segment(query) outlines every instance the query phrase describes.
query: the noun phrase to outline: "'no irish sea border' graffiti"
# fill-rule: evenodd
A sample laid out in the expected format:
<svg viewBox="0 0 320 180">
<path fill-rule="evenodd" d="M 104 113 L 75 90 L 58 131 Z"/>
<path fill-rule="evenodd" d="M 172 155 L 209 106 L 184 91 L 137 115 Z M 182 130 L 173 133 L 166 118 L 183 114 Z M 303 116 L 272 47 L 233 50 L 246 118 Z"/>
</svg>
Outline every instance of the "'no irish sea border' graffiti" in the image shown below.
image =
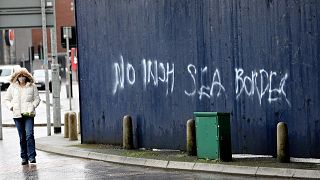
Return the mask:
<svg viewBox="0 0 320 180">
<path fill-rule="evenodd" d="M 119 61 L 113 63 L 112 69 L 115 76 L 112 93 L 115 95 L 118 91 L 124 90 L 128 86 L 134 86 L 137 80 L 142 80 L 144 90 L 146 90 L 148 85 L 156 88 L 162 83 L 166 88 L 165 94 L 167 95 L 174 92 L 175 82 L 175 63 L 161 62 L 157 60 L 150 60 L 142 59 L 141 62 L 142 77 L 137 77 L 137 72 L 132 64 L 124 61 L 123 56 L 120 56 Z M 279 101 L 285 101 L 290 107 L 291 104 L 287 97 L 285 89 L 286 82 L 288 78 L 288 73 L 283 74 L 273 71 L 266 71 L 265 69 L 253 70 L 246 74 L 243 68 L 237 67 L 235 70 L 234 84 L 235 83 L 235 93 L 237 101 L 242 96 L 259 98 L 258 99 L 260 106 L 264 98 L 268 101 L 269 104 Z M 186 76 L 189 76 L 191 85 L 189 89 L 185 89 L 183 93 L 188 97 L 193 98 L 198 98 L 201 100 L 208 98 L 219 97 L 226 94 L 227 89 L 224 87 L 219 69 L 215 67 L 213 75 L 207 83 L 204 79 L 207 79 L 208 72 L 209 70 L 207 66 L 201 67 L 197 67 L 193 64 L 189 64 L 186 68 Z M 200 82 L 196 81 L 200 78 Z"/>
</svg>

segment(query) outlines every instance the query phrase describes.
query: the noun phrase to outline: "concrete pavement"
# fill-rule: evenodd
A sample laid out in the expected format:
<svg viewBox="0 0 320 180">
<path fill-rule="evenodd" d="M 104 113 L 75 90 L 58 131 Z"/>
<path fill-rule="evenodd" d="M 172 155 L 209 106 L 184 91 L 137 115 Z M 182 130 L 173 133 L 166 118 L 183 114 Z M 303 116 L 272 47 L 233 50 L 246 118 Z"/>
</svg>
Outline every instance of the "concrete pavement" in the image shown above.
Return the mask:
<svg viewBox="0 0 320 180">
<path fill-rule="evenodd" d="M 124 180 L 130 180 L 134 179 L 143 180 L 183 179 L 181 180 L 190 179 L 199 179 L 203 180 L 206 179 L 210 180 L 212 179 L 245 180 L 256 179 L 248 177 L 243 178 L 239 177 L 234 177 L 226 174 L 220 175 L 209 173 L 199 173 L 180 171 L 169 171 L 164 169 L 148 168 L 136 166 L 130 166 L 122 164 L 117 164 L 81 158 L 69 157 L 37 150 L 37 164 L 21 165 L 19 141 L 18 133 L 16 128 L 3 128 L 4 135 L 4 139 L 0 141 L 0 157 L 1 161 L 0 166 L 0 180 L 56 180 L 60 179 L 75 180 L 103 180 L 107 179 Z M 47 127 L 35 127 L 35 138 L 45 137 L 47 132 Z"/>
<path fill-rule="evenodd" d="M 308 169 L 288 168 L 279 168 L 259 166 L 242 166 L 230 164 L 213 163 L 191 162 L 186 162 L 166 160 L 152 159 L 140 157 L 139 158 L 113 154 L 107 153 L 102 152 L 104 151 L 97 152 L 94 148 L 82 147 L 79 140 L 77 141 L 70 141 L 66 139 L 61 135 L 55 135 L 48 137 L 44 137 L 36 139 L 37 149 L 44 151 L 60 154 L 71 156 L 103 161 L 115 163 L 157 168 L 168 169 L 182 170 L 198 172 L 221 173 L 225 174 L 244 175 L 258 177 L 283 178 L 291 178 L 314 179 L 320 179 L 320 159 L 315 168 Z M 232 159 L 241 158 L 245 156 L 234 155 Z M 297 158 L 301 161 L 304 159 Z"/>
</svg>

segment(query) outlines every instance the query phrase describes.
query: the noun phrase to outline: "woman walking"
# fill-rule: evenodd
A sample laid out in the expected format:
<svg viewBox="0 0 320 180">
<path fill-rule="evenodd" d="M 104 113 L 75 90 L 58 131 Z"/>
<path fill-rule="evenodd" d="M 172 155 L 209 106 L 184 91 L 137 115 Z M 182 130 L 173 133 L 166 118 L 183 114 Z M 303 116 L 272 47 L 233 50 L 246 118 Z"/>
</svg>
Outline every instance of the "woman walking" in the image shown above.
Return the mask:
<svg viewBox="0 0 320 180">
<path fill-rule="evenodd" d="M 20 68 L 11 76 L 10 85 L 7 91 L 4 99 L 7 106 L 13 113 L 13 119 L 15 123 L 16 127 L 18 131 L 20 142 L 20 151 L 22 160 L 21 164 L 25 165 L 29 163 L 36 163 L 36 156 L 34 134 L 34 126 L 35 108 L 40 104 L 40 99 L 37 88 L 34 83 L 34 79 L 27 69 L 23 68 Z"/>
</svg>

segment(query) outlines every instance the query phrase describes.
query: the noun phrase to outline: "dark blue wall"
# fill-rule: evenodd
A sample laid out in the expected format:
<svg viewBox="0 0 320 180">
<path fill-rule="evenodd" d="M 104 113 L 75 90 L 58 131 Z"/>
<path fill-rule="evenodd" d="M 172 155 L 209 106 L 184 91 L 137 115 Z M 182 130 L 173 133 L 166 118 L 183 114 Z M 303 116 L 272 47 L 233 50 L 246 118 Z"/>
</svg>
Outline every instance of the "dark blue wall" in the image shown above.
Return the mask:
<svg viewBox="0 0 320 180">
<path fill-rule="evenodd" d="M 120 144 L 122 139 L 122 117 L 127 114 L 133 116 L 135 143 L 137 147 L 185 149 L 186 121 L 193 116 L 193 111 L 215 111 L 231 113 L 232 149 L 234 153 L 276 154 L 276 125 L 280 120 L 288 124 L 291 156 L 320 158 L 320 64 L 320 42 L 319 38 L 320 26 L 320 0 L 116 0 L 78 0 L 76 2 L 78 41 L 80 89 L 80 100 L 82 123 L 82 142 L 87 143 L 113 143 Z"/>
</svg>

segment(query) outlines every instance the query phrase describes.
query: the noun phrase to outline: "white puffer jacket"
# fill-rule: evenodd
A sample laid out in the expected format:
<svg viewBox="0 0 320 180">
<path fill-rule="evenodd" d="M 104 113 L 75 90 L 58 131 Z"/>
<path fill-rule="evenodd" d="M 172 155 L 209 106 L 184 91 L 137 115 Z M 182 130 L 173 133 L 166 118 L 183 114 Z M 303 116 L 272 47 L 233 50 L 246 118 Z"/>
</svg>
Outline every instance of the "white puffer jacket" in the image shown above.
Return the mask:
<svg viewBox="0 0 320 180">
<path fill-rule="evenodd" d="M 6 104 L 8 108 L 13 110 L 13 116 L 14 118 L 18 118 L 22 117 L 22 114 L 26 113 L 35 115 L 35 108 L 39 105 L 40 101 L 39 93 L 38 92 L 37 88 L 34 84 L 34 80 L 32 76 L 25 68 L 21 68 L 12 75 L 11 79 L 11 83 L 8 89 L 4 99 Z M 20 86 L 18 81 L 17 80 L 17 79 L 20 74 L 23 74 L 26 78 L 27 76 L 27 82 L 25 86 Z"/>
</svg>

